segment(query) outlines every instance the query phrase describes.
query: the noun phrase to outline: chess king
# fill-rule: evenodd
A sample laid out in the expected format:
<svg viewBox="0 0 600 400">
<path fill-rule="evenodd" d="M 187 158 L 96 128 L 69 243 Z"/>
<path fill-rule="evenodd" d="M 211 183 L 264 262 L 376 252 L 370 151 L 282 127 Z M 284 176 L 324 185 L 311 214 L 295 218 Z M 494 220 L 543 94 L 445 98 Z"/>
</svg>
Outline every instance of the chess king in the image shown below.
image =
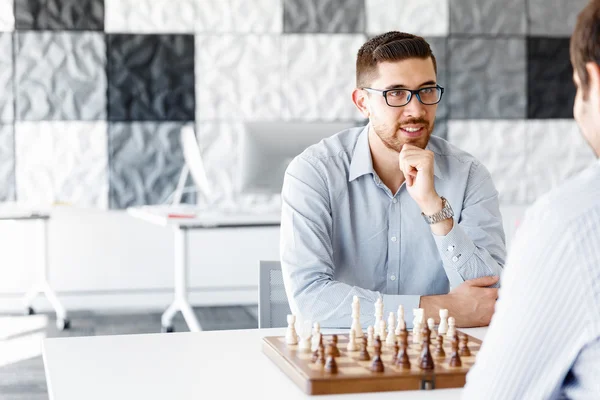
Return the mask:
<svg viewBox="0 0 600 400">
<path fill-rule="evenodd" d="M 439 309 L 448 309 L 459 327 L 484 326 L 488 324 L 493 312 L 506 253 L 504 236 L 497 192 L 489 172 L 481 162 L 438 136 L 432 136 L 437 108 L 444 95 L 443 82 L 438 81 L 436 59 L 428 43 L 422 38 L 408 33 L 388 32 L 368 40 L 358 51 L 356 62 L 356 87 L 351 94 L 351 101 L 368 121 L 368 125 L 342 131 L 310 147 L 292 161 L 286 171 L 282 190 L 281 261 L 285 287 L 292 311 L 306 320 L 319 321 L 323 327 L 350 327 L 352 322 L 352 299 L 356 295 L 361 303 L 360 320 L 363 328 L 374 323 L 374 304 L 381 296 L 385 305 L 384 316 L 397 310 L 400 304 L 407 310 L 424 308 L 425 319 L 432 317 L 439 322 Z"/>
</svg>

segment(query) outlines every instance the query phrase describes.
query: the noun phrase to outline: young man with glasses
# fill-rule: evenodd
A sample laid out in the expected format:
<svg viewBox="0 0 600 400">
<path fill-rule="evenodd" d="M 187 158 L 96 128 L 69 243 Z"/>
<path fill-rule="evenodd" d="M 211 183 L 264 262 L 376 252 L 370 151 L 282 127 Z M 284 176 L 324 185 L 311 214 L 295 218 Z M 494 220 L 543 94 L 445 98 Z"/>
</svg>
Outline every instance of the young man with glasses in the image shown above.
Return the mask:
<svg viewBox="0 0 600 400">
<path fill-rule="evenodd" d="M 437 106 L 445 90 L 437 83 L 435 58 L 428 43 L 421 37 L 399 32 L 390 32 L 371 39 L 359 49 L 356 65 L 357 87 L 352 94 L 352 100 L 369 122 L 367 126 L 343 131 L 311 147 L 293 160 L 286 172 L 282 191 L 281 258 L 285 287 L 292 311 L 305 320 L 319 321 L 325 327 L 348 327 L 352 321 L 352 303 L 354 295 L 360 299 L 360 317 L 363 327 L 374 322 L 374 304 L 381 295 L 384 303 L 384 320 L 402 304 L 408 315 L 416 308 L 423 308 L 426 316 L 438 319 L 439 309 L 448 309 L 459 327 L 488 325 L 493 311 L 506 250 L 497 192 L 486 168 L 471 156 L 432 134 Z"/>
<path fill-rule="evenodd" d="M 544 195 L 529 209 L 518 231 L 508 259 L 501 292 L 496 311 L 475 364 L 468 375 L 463 399 L 600 399 L 600 201 L 600 164 L 597 160 L 589 168 L 570 178 L 561 186 Z M 574 72 L 573 79 L 577 88 L 573 111 L 575 119 L 584 137 L 596 155 L 600 155 L 600 0 L 592 0 L 579 15 L 571 41 L 571 60 Z"/>
</svg>

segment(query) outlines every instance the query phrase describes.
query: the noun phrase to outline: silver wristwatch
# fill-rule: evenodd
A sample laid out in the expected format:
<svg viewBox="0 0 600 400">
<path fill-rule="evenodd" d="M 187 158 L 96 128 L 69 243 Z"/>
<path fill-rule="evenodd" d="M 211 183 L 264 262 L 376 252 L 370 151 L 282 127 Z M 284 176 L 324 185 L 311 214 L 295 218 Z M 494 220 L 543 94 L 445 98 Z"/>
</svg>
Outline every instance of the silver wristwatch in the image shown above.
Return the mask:
<svg viewBox="0 0 600 400">
<path fill-rule="evenodd" d="M 443 209 L 438 212 L 434 214 L 429 216 L 421 213 L 426 222 L 430 225 L 437 223 L 444 220 L 452 218 L 454 214 L 453 210 L 445 197 L 441 197 L 442 201 Z"/>
</svg>

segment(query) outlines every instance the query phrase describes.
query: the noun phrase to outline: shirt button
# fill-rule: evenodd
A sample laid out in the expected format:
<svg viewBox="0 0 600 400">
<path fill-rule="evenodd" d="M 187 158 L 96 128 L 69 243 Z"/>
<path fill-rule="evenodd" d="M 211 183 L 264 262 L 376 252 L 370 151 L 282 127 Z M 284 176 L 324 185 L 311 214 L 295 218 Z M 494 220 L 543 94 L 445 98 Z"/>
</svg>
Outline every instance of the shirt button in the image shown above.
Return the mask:
<svg viewBox="0 0 600 400">
<path fill-rule="evenodd" d="M 390 278 L 393 282 L 394 281 L 396 280 L 396 276 L 395 275 L 391 275 Z"/>
<path fill-rule="evenodd" d="M 394 242 L 398 241 L 397 240 L 397 239 L 394 235 L 392 238 L 391 236 L 391 241 Z"/>
<path fill-rule="evenodd" d="M 447 251 L 450 252 L 452 252 L 455 248 L 455 246 L 453 245 L 451 245 L 447 247 Z"/>
<path fill-rule="evenodd" d="M 392 202 L 395 204 L 398 202 L 397 198 L 393 198 Z"/>
<path fill-rule="evenodd" d="M 457 262 L 459 259 L 460 255 L 456 256 L 455 255 L 452 259 L 453 262 Z"/>
</svg>

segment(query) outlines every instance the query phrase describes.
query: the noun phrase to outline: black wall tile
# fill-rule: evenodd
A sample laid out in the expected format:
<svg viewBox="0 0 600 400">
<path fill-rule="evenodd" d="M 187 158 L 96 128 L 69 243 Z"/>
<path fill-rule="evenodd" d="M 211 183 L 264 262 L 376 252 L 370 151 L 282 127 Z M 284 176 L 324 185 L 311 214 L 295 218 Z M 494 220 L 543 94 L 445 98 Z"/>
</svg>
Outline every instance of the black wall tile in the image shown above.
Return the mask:
<svg viewBox="0 0 600 400">
<path fill-rule="evenodd" d="M 104 0 L 15 0 L 15 26 L 17 30 L 85 30 L 104 31 Z"/>
</svg>

